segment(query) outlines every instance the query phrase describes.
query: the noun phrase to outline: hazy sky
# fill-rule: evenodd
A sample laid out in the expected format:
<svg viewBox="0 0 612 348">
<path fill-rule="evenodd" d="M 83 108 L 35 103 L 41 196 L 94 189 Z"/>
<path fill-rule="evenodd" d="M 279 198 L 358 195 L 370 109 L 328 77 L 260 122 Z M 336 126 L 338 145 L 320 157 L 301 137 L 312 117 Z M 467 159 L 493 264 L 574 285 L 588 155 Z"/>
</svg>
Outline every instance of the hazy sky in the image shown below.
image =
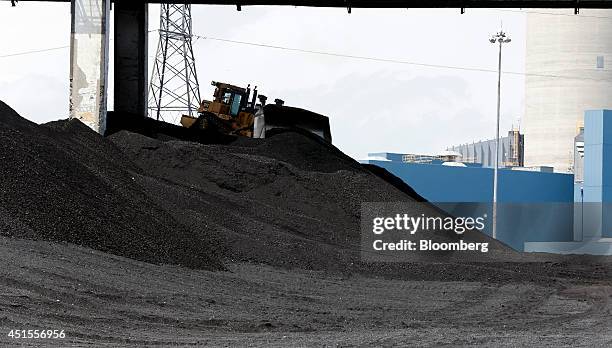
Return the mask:
<svg viewBox="0 0 612 348">
<path fill-rule="evenodd" d="M 212 95 L 211 79 L 241 85 L 255 85 L 272 100 L 281 97 L 288 105 L 306 108 L 330 116 L 334 143 L 349 155 L 361 159 L 369 152 L 436 152 L 449 146 L 493 137 L 495 129 L 496 95 L 496 73 L 342 58 L 256 47 L 199 39 L 194 45 L 202 98 Z M 350 15 L 343 9 L 320 9 L 285 7 L 243 7 L 242 13 L 229 6 L 193 6 L 194 33 L 203 36 L 321 51 L 445 66 L 497 70 L 497 47 L 488 42 L 489 36 L 499 30 L 501 22 L 514 41 L 504 48 L 504 71 L 524 72 L 525 35 L 525 13 L 511 10 L 469 10 L 461 16 L 458 9 L 419 10 L 415 9 L 373 10 L 354 9 Z M 10 54 L 69 45 L 70 9 L 67 3 L 58 4 L 21 2 L 13 9 L 8 2 L 1 2 L 0 11 L 0 98 L 30 120 L 41 122 L 67 117 L 68 93 L 69 48 L 64 48 L 31 54 L 5 57 Z M 518 123 L 524 108 L 524 76 L 506 73 L 502 78 L 502 134 Z M 159 28 L 159 6 L 150 5 L 150 29 Z M 157 46 L 157 33 L 151 33 L 149 55 L 152 60 Z M 108 92 L 112 97 L 112 83 Z"/>
</svg>

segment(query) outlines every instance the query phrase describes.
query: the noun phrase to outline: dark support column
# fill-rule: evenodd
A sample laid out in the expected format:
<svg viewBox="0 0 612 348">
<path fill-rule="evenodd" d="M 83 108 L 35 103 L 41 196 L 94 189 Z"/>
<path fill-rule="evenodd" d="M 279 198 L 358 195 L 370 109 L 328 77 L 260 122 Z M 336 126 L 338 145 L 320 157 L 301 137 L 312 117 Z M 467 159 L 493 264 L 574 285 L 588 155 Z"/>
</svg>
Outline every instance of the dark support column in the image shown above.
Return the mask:
<svg viewBox="0 0 612 348">
<path fill-rule="evenodd" d="M 121 0 L 114 3 L 114 45 L 115 49 L 114 68 L 114 111 L 118 113 L 125 112 L 143 116 L 147 116 L 148 74 L 148 4 L 140 1 L 133 1 Z"/>
</svg>

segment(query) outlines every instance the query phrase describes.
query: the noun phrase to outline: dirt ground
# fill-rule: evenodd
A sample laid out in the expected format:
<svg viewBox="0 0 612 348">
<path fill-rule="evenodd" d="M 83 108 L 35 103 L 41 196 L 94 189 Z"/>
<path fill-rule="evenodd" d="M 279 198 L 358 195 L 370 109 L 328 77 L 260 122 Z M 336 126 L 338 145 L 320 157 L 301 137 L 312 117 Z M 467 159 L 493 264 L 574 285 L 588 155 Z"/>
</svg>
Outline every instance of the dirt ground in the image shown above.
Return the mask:
<svg viewBox="0 0 612 348">
<path fill-rule="evenodd" d="M 291 270 L 244 263 L 229 264 L 227 272 L 216 272 L 145 263 L 72 245 L 0 237 L 0 252 L 4 261 L 0 273 L 0 345 L 5 346 L 263 346 L 271 347 L 306 346 L 566 346 L 610 346 L 612 342 L 612 316 L 611 312 L 612 280 L 590 279 L 593 269 L 567 266 L 567 272 L 554 275 L 549 282 L 455 282 L 381 279 L 374 276 L 330 274 L 316 271 Z M 13 329 L 64 329 L 67 336 L 64 340 L 12 339 L 6 335 Z M 600 265 L 609 272 L 611 267 L 608 263 Z"/>
</svg>

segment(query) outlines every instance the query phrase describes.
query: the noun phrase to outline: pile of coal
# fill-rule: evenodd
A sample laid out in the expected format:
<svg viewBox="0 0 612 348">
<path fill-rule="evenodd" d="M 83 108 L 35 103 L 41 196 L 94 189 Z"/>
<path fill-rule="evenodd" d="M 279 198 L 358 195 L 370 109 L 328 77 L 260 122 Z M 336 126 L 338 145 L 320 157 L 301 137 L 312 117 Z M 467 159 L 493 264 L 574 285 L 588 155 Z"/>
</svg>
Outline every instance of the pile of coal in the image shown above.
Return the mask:
<svg viewBox="0 0 612 348">
<path fill-rule="evenodd" d="M 41 126 L 26 120 L 5 104 L 0 102 L 0 198 L 0 230 L 2 234 L 16 237 L 68 242 L 152 263 L 169 263 L 208 269 L 222 269 L 222 265 L 209 241 L 192 232 L 174 219 L 170 213 L 158 207 L 138 184 L 134 176 L 139 170 L 115 145 L 95 133 L 78 121 L 61 121 Z"/>
<path fill-rule="evenodd" d="M 150 189 L 157 202 L 184 224 L 197 231 L 206 231 L 225 247 L 221 250 L 226 260 L 256 262 L 274 265 L 323 270 L 366 270 L 379 272 L 381 268 L 361 262 L 361 206 L 363 202 L 411 202 L 423 200 L 410 187 L 388 172 L 362 166 L 333 146 L 319 141 L 317 137 L 291 131 L 283 132 L 266 139 L 238 139 L 230 145 L 203 144 L 183 141 L 162 141 L 124 130 L 109 137 L 146 174 L 142 186 Z M 422 262 L 487 261 L 499 259 L 509 250 L 477 231 L 463 236 L 465 240 L 491 243 L 488 255 L 459 253 L 455 255 L 430 253 L 414 253 L 407 256 L 406 261 Z M 433 233 L 430 238 L 437 242 L 450 242 L 459 239 L 455 233 Z M 433 208 L 427 212 L 417 205 L 415 211 L 407 212 L 417 216 L 423 213 L 440 214 Z M 400 272 L 403 265 L 384 266 L 394 272 Z"/>
<path fill-rule="evenodd" d="M 0 232 L 10 236 L 72 243 L 151 263 L 168 263 L 206 269 L 223 269 L 224 263 L 239 262 L 263 263 L 281 267 L 334 271 L 366 272 L 391 275 L 414 273 L 418 263 L 503 260 L 509 252 L 506 247 L 477 232 L 465 234 L 463 238 L 469 241 L 487 241 L 491 243 L 489 254 L 472 256 L 414 252 L 406 260 L 415 264 L 380 265 L 363 262 L 361 258 L 360 216 L 362 202 L 411 202 L 423 200 L 410 187 L 386 171 L 361 165 L 330 144 L 308 133 L 289 131 L 278 132 L 267 139 L 250 139 L 227 136 L 204 140 L 199 132 L 196 139 L 184 139 L 179 129 L 171 128 L 176 136 L 169 136 L 153 120 L 144 134 L 122 130 L 104 138 L 76 120 L 37 125 L 22 118 L 6 105 L 0 103 L 0 201 Z M 430 236 L 436 242 L 455 241 L 458 235 L 452 233 L 435 233 Z M 454 272 L 465 279 L 465 267 L 446 267 L 444 272 Z M 419 215 L 429 208 L 417 206 L 411 214 Z"/>
</svg>

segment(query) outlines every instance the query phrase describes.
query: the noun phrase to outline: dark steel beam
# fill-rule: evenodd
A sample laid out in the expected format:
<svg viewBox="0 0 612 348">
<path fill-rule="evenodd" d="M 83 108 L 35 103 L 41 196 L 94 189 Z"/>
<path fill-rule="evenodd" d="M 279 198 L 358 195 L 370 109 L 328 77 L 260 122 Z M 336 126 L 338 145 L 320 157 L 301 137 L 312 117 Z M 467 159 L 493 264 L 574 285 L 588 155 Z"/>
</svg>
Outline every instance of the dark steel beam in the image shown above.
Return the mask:
<svg viewBox="0 0 612 348">
<path fill-rule="evenodd" d="M 456 8 L 460 9 L 469 8 L 570 8 L 574 9 L 579 8 L 585 9 L 592 8 L 612 8 L 612 0 L 525 0 L 412 0 L 281 0 L 277 1 L 273 0 L 191 0 L 189 1 L 176 1 L 171 3 L 185 3 L 196 4 L 244 6 L 257 5 L 275 5 L 317 7 L 362 8 Z M 160 3 L 162 2 L 167 3 L 170 1 L 150 0 L 112 0 L 116 3 L 121 2 Z M 69 0 L 43 0 L 42 1 L 59 2 L 69 2 Z M 41 0 L 20 0 L 23 1 L 41 1 Z"/>
</svg>

